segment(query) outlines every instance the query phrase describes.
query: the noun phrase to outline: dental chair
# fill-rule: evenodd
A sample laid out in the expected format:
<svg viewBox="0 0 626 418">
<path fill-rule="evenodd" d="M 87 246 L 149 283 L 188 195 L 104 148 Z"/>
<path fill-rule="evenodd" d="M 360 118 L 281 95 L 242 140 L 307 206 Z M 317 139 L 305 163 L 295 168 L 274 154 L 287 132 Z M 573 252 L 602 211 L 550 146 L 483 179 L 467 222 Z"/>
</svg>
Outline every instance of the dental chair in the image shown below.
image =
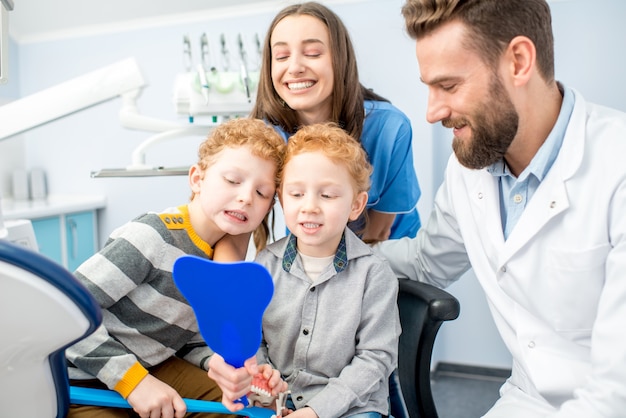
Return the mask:
<svg viewBox="0 0 626 418">
<path fill-rule="evenodd" d="M 56 263 L 22 246 L 0 239 L 0 415 L 9 417 L 65 417 L 68 409 L 69 391 L 64 348 L 92 333 L 102 321 L 100 308 L 87 290 L 75 280 L 72 274 Z"/>
<path fill-rule="evenodd" d="M 102 321 L 100 308 L 86 288 L 79 283 L 69 271 L 45 257 L 26 248 L 0 239 L 0 407 L 2 416 L 49 418 L 65 418 L 71 398 L 74 402 L 77 388 L 69 388 L 64 349 L 92 333 Z M 438 418 L 430 385 L 430 367 L 432 351 L 436 335 L 443 322 L 456 319 L 459 313 L 459 300 L 442 290 L 426 284 L 401 279 L 398 301 L 402 330 L 399 348 L 399 379 L 406 408 L 404 412 L 394 412 L 396 417 L 406 416 L 407 411 L 410 418 Z M 186 400 L 189 408 L 194 401 L 198 411 L 205 410 L 210 403 L 213 411 L 223 413 L 222 404 L 214 402 Z M 103 391 L 107 402 L 113 402 L 108 406 L 123 407 L 124 401 L 113 392 Z M 87 392 L 80 403 L 89 404 L 100 397 Z M 264 411 L 250 411 L 250 416 L 264 416 Z"/>
<path fill-rule="evenodd" d="M 70 403 L 120 408 L 131 408 L 118 393 L 113 391 L 69 386 L 65 353 L 65 348 L 93 333 L 102 321 L 101 309 L 87 289 L 67 270 L 53 261 L 25 247 L 0 239 L 0 417 L 46 418 L 65 418 L 68 412 Z M 230 413 L 220 402 L 185 399 L 188 412 Z M 236 413 L 254 418 L 269 418 L 274 411 L 255 407 Z"/>
<path fill-rule="evenodd" d="M 410 418 L 438 418 L 431 388 L 431 360 L 433 347 L 437 333 L 443 323 L 457 318 L 460 311 L 460 304 L 456 298 L 443 290 L 427 284 L 405 279 L 399 279 L 399 289 L 398 302 L 402 332 L 399 343 L 399 357 L 398 372 L 401 389 L 408 413 Z M 403 416 L 402 412 L 397 412 L 398 416 Z M 396 416 L 393 410 L 392 415 Z"/>
</svg>

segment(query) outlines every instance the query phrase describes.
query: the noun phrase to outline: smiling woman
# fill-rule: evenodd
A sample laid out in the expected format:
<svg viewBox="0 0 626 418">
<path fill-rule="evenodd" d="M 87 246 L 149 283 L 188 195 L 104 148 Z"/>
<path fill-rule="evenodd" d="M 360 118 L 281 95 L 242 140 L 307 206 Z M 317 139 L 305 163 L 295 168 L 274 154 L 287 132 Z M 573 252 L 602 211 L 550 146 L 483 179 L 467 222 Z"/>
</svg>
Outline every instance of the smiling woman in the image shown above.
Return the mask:
<svg viewBox="0 0 626 418">
<path fill-rule="evenodd" d="M 356 63 L 356 55 L 346 28 L 340 18 L 325 6 L 315 2 L 307 2 L 286 7 L 277 14 L 270 25 L 264 42 L 257 98 L 252 116 L 272 122 L 287 141 L 303 126 L 326 122 L 334 122 L 359 142 L 366 152 L 374 170 L 371 177 L 371 186 L 366 212 L 350 225 L 366 243 L 415 235 L 421 224 L 416 207 L 420 192 L 413 163 L 412 130 L 409 119 L 386 100 L 361 84 Z"/>
</svg>

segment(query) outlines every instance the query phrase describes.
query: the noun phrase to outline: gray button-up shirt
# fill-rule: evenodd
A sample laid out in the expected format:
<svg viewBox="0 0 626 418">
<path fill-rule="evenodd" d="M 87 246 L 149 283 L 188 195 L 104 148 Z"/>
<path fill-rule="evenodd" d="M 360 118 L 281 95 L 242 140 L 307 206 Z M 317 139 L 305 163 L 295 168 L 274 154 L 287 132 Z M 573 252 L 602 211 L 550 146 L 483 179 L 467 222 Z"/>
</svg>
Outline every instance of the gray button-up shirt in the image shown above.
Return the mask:
<svg viewBox="0 0 626 418">
<path fill-rule="evenodd" d="M 289 385 L 296 408 L 311 407 L 320 418 L 338 417 L 363 412 L 377 412 L 388 415 L 388 377 L 397 365 L 397 351 L 400 326 L 397 304 L 398 282 L 387 262 L 378 256 L 351 231 L 347 227 L 333 261 L 313 283 L 305 273 L 296 249 L 296 237 L 291 235 L 271 245 L 257 257 L 257 261 L 267 267 L 273 278 L 275 288 L 273 298 L 263 317 L 263 344 L 259 354 L 260 363 L 269 363 L 279 370 Z"/>
</svg>

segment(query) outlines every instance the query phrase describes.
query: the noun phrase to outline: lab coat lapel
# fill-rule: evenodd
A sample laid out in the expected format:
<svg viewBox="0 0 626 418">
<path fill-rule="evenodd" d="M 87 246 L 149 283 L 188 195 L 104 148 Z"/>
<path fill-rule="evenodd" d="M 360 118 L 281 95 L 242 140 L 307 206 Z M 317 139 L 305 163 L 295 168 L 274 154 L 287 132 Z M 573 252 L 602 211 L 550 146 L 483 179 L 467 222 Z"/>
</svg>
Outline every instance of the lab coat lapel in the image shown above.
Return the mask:
<svg viewBox="0 0 626 418">
<path fill-rule="evenodd" d="M 555 175 L 552 176 L 548 175 L 541 184 L 528 204 L 522 215 L 506 241 L 500 262 L 500 266 L 504 264 L 518 251 L 538 234 L 544 226 L 561 213 L 569 208 L 570 204 L 566 191 L 565 183 L 561 178 Z"/>
<path fill-rule="evenodd" d="M 470 201 L 472 204 L 472 216 L 476 219 L 477 232 L 481 237 L 481 241 L 485 247 L 486 254 L 499 254 L 504 244 L 504 238 L 500 214 L 499 191 L 498 183 L 495 177 L 483 169 L 472 173 L 473 184 L 468 189 L 470 192 Z"/>
<path fill-rule="evenodd" d="M 533 196 L 506 242 L 500 261 L 500 265 L 506 263 L 521 248 L 529 243 L 548 223 L 570 207 L 570 203 L 567 192 L 567 180 L 572 177 L 579 168 L 582 162 L 584 149 L 584 141 L 586 104 L 580 95 L 574 91 L 576 98 L 575 104 L 558 157 Z"/>
</svg>

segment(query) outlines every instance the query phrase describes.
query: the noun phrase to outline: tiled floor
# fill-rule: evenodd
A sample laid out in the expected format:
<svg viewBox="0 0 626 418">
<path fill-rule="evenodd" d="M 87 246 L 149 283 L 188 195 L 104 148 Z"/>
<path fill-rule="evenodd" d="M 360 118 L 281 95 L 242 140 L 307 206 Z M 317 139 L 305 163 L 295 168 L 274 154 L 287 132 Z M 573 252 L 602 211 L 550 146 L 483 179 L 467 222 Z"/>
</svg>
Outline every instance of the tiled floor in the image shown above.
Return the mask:
<svg viewBox="0 0 626 418">
<path fill-rule="evenodd" d="M 495 402 L 499 398 L 498 390 L 510 374 L 510 370 L 478 367 L 445 363 L 439 363 L 433 373 L 431 385 L 436 406 L 440 418 L 480 418 Z"/>
</svg>

